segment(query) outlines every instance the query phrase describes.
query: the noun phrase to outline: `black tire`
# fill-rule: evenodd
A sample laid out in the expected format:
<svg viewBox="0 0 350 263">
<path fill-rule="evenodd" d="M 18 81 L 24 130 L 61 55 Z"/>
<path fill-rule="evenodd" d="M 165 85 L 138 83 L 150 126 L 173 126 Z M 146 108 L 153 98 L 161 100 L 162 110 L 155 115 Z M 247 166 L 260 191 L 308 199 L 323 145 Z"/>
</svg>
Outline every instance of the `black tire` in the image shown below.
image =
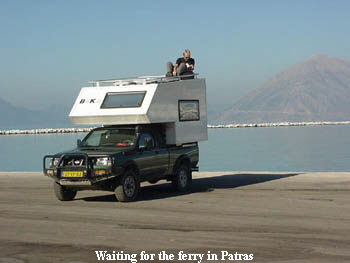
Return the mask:
<svg viewBox="0 0 350 263">
<path fill-rule="evenodd" d="M 115 189 L 115 195 L 118 201 L 123 202 L 131 202 L 137 199 L 140 187 L 140 182 L 138 177 L 136 173 L 132 170 L 127 170 L 123 175 L 121 178 L 120 182 Z"/>
<path fill-rule="evenodd" d="M 172 181 L 172 184 L 175 190 L 179 192 L 185 192 L 189 190 L 191 186 L 192 178 L 192 172 L 188 164 L 184 163 L 181 163 L 177 169 Z"/>
<path fill-rule="evenodd" d="M 72 190 L 61 185 L 56 182 L 54 184 L 54 190 L 55 196 L 56 196 L 58 200 L 63 201 L 70 201 L 74 199 L 77 193 L 77 191 L 76 190 Z"/>
</svg>

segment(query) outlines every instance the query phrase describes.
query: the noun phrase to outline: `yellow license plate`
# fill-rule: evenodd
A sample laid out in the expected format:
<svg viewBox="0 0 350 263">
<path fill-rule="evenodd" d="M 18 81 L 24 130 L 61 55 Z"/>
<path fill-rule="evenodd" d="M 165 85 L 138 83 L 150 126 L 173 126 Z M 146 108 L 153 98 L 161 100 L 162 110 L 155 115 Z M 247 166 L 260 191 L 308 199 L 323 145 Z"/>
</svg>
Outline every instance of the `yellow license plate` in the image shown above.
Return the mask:
<svg viewBox="0 0 350 263">
<path fill-rule="evenodd" d="M 84 176 L 83 171 L 64 171 L 63 173 L 63 177 L 82 177 Z"/>
</svg>

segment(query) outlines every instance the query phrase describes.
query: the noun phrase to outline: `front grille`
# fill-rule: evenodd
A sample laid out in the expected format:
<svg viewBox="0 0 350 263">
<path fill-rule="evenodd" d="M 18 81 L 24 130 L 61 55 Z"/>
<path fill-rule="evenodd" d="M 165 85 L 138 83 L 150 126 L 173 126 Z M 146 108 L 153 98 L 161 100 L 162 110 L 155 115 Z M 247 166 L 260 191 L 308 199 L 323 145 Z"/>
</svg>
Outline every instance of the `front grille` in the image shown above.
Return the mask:
<svg viewBox="0 0 350 263">
<path fill-rule="evenodd" d="M 62 156 L 60 161 L 59 166 L 61 168 L 67 167 L 82 168 L 86 168 L 90 166 L 90 164 L 89 166 L 90 161 L 88 161 L 87 155 L 77 154 L 67 154 Z"/>
<path fill-rule="evenodd" d="M 70 156 L 68 156 L 62 160 L 60 166 L 66 166 L 81 167 L 86 165 L 85 161 L 86 162 L 84 157 L 80 157 L 76 156 L 72 157 Z"/>
</svg>

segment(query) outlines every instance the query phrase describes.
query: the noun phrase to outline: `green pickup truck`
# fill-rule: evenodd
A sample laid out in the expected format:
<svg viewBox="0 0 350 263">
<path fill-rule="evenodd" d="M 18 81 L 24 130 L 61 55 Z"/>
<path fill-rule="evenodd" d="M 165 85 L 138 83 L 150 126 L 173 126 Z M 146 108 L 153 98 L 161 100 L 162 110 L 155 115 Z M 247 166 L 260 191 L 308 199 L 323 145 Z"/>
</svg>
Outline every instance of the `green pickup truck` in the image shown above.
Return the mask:
<svg viewBox="0 0 350 263">
<path fill-rule="evenodd" d="M 198 170 L 199 151 L 197 142 L 183 144 L 179 146 L 166 144 L 164 126 L 157 124 L 145 124 L 141 125 L 129 125 L 107 126 L 93 129 L 82 141 L 78 139 L 77 148 L 70 151 L 45 156 L 43 162 L 44 174 L 54 179 L 54 192 L 57 198 L 62 201 L 68 201 L 73 200 L 79 190 L 101 190 L 114 192 L 118 201 L 125 202 L 133 201 L 137 198 L 140 188 L 140 183 L 147 181 L 151 183 L 155 183 L 163 179 L 171 181 L 175 191 L 189 191 L 192 179 L 192 171 Z"/>
</svg>

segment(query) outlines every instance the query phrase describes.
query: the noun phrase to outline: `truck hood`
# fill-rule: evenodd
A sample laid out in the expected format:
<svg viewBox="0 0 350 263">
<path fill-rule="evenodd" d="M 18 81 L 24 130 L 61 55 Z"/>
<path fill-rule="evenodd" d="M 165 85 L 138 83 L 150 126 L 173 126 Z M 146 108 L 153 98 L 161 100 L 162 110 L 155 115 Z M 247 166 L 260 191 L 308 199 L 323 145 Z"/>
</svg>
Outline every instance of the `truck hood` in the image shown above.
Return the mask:
<svg viewBox="0 0 350 263">
<path fill-rule="evenodd" d="M 89 155 L 89 156 L 100 155 L 112 155 L 124 152 L 130 151 L 132 149 L 130 148 L 117 148 L 113 147 L 108 148 L 104 147 L 103 148 L 99 147 L 84 147 L 80 148 L 76 148 L 72 150 L 60 152 L 55 154 L 55 155 L 59 156 L 65 154 L 79 154 L 83 153 Z"/>
</svg>

